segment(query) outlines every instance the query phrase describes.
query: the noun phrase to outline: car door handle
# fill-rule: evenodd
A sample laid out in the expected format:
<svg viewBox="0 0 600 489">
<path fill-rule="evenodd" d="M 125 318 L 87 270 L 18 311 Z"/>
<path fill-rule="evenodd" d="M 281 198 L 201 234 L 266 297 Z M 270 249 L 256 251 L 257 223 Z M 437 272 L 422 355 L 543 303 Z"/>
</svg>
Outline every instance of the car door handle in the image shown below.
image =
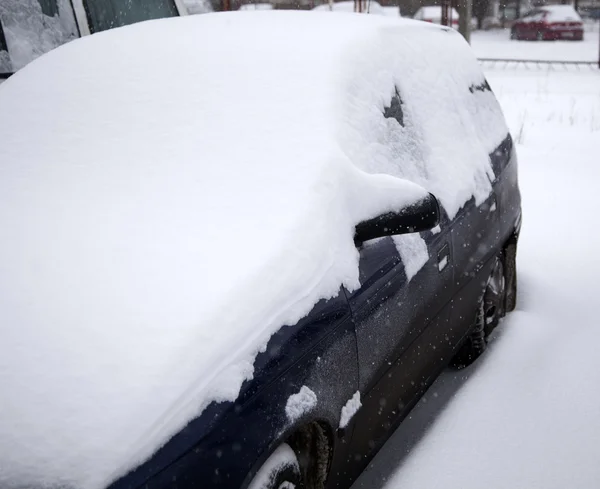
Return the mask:
<svg viewBox="0 0 600 489">
<path fill-rule="evenodd" d="M 446 243 L 440 250 L 438 253 L 438 268 L 439 272 L 441 272 L 448 266 L 450 257 L 448 244 Z"/>
</svg>

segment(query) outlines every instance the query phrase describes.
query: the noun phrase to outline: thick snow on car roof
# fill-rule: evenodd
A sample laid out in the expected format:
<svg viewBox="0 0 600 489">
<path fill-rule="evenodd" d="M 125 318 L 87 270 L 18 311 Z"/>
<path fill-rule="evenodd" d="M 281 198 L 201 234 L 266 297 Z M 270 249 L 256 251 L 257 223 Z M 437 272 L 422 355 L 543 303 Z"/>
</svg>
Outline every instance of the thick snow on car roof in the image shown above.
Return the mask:
<svg viewBox="0 0 600 489">
<path fill-rule="evenodd" d="M 46 54 L 14 75 L 0 87 L 0 386 L 3 397 L 0 420 L 0 487 L 62 484 L 87 489 L 98 489 L 143 461 L 213 400 L 236 400 L 243 381 L 252 377 L 254 357 L 277 329 L 306 315 L 318 300 L 336 295 L 341 285 L 358 287 L 358 254 L 352 241 L 356 222 L 401 207 L 425 196 L 423 189 L 398 177 L 406 177 L 436 193 L 451 216 L 473 195 L 478 203 L 489 195 L 492 172 L 487 155 L 504 137 L 501 114 L 490 92 L 468 90 L 484 81 L 476 62 L 461 36 L 434 26 L 376 16 L 290 12 L 237 12 L 147 22 L 82 38 Z M 383 115 L 396 92 L 414 94 L 402 99 L 406 127 Z M 439 89 L 420 90 L 424 77 L 437 81 Z M 456 127 L 470 138 L 469 145 L 457 144 Z M 482 124 L 466 123 L 466 113 L 477 114 Z M 407 268 L 411 267 L 411 253 L 402 254 Z"/>
<path fill-rule="evenodd" d="M 547 12 L 546 20 L 550 22 L 573 21 L 577 21 L 581 22 L 581 18 L 579 15 L 571 5 L 550 5 L 541 7 L 540 10 Z"/>
</svg>

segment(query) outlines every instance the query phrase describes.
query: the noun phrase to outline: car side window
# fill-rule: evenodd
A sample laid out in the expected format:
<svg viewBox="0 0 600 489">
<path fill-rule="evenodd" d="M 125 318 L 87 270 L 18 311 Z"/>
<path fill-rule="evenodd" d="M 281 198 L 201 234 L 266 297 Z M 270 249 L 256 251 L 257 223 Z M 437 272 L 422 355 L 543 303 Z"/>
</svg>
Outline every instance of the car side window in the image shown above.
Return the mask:
<svg viewBox="0 0 600 489">
<path fill-rule="evenodd" d="M 538 10 L 534 10 L 527 16 L 527 20 L 531 22 L 537 22 L 541 21 L 544 17 L 546 13 L 545 11 Z"/>
<path fill-rule="evenodd" d="M 1 21 L 0 22 L 0 74 L 5 73 L 10 73 L 12 70 L 10 59 L 8 54 L 8 50 Z"/>
<path fill-rule="evenodd" d="M 384 118 L 392 118 L 396 120 L 404 128 L 404 116 L 402 106 L 402 100 L 399 92 L 397 87 L 395 87 L 395 92 L 391 99 L 389 106 L 384 107 Z"/>
<path fill-rule="evenodd" d="M 123 0 L 85 0 L 84 5 L 88 19 L 90 30 L 92 33 L 135 23 L 140 21 L 160 18 L 173 17 L 178 15 L 177 7 L 174 0 L 156 0 L 152 1 L 144 0 L 128 0 L 125 6 Z"/>
<path fill-rule="evenodd" d="M 361 287 L 370 287 L 396 266 L 400 261 L 400 256 L 391 236 L 367 241 L 359 249 L 360 256 L 359 279 Z"/>
<path fill-rule="evenodd" d="M 0 5 L 0 23 L 2 24 L 6 54 L 0 49 L 0 66 L 10 65 L 6 71 L 16 71 L 43 54 L 77 37 L 78 31 L 73 10 L 70 0 L 1 0 Z"/>
<path fill-rule="evenodd" d="M 49 17 L 53 17 L 59 14 L 58 4 L 57 0 L 38 0 L 40 4 L 43 14 Z"/>
</svg>

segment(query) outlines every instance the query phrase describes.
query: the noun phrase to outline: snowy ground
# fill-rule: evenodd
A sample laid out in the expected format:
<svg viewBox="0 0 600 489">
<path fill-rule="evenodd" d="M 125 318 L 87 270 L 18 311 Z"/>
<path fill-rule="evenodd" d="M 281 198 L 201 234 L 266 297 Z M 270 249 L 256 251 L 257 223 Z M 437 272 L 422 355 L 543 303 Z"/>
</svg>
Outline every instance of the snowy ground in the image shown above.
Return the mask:
<svg viewBox="0 0 600 489">
<path fill-rule="evenodd" d="M 504 320 L 489 350 L 474 366 L 461 372 L 445 372 L 381 451 L 353 488 L 422 489 L 441 487 L 445 489 L 481 489 L 591 488 L 600 486 L 600 357 L 598 353 L 600 330 L 596 305 L 600 267 L 600 233 L 596 227 L 597 189 L 600 176 L 600 76 L 598 69 L 570 72 L 496 68 L 485 73 L 499 98 L 518 146 L 524 218 L 518 258 L 519 278 L 519 309 Z M 533 56 L 526 51 L 515 51 L 511 42 L 490 42 L 497 33 L 481 33 L 475 36 L 475 49 L 480 56 Z M 524 43 L 537 51 L 537 56 L 557 59 L 565 43 Z M 585 43 L 564 56 L 584 60 L 594 53 Z"/>
</svg>

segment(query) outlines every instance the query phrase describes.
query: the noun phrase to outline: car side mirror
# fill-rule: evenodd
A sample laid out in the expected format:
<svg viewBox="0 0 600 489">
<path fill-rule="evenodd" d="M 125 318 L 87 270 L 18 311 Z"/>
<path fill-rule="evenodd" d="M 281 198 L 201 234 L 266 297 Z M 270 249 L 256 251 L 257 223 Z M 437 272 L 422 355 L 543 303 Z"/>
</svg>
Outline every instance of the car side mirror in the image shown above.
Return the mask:
<svg viewBox="0 0 600 489">
<path fill-rule="evenodd" d="M 371 219 L 361 222 L 356 226 L 355 231 L 354 242 L 357 247 L 369 240 L 382 237 L 396 235 L 419 232 L 431 229 L 439 224 L 440 216 L 440 208 L 437 199 L 430 193 L 426 198 L 397 212 L 388 212 Z"/>
</svg>

